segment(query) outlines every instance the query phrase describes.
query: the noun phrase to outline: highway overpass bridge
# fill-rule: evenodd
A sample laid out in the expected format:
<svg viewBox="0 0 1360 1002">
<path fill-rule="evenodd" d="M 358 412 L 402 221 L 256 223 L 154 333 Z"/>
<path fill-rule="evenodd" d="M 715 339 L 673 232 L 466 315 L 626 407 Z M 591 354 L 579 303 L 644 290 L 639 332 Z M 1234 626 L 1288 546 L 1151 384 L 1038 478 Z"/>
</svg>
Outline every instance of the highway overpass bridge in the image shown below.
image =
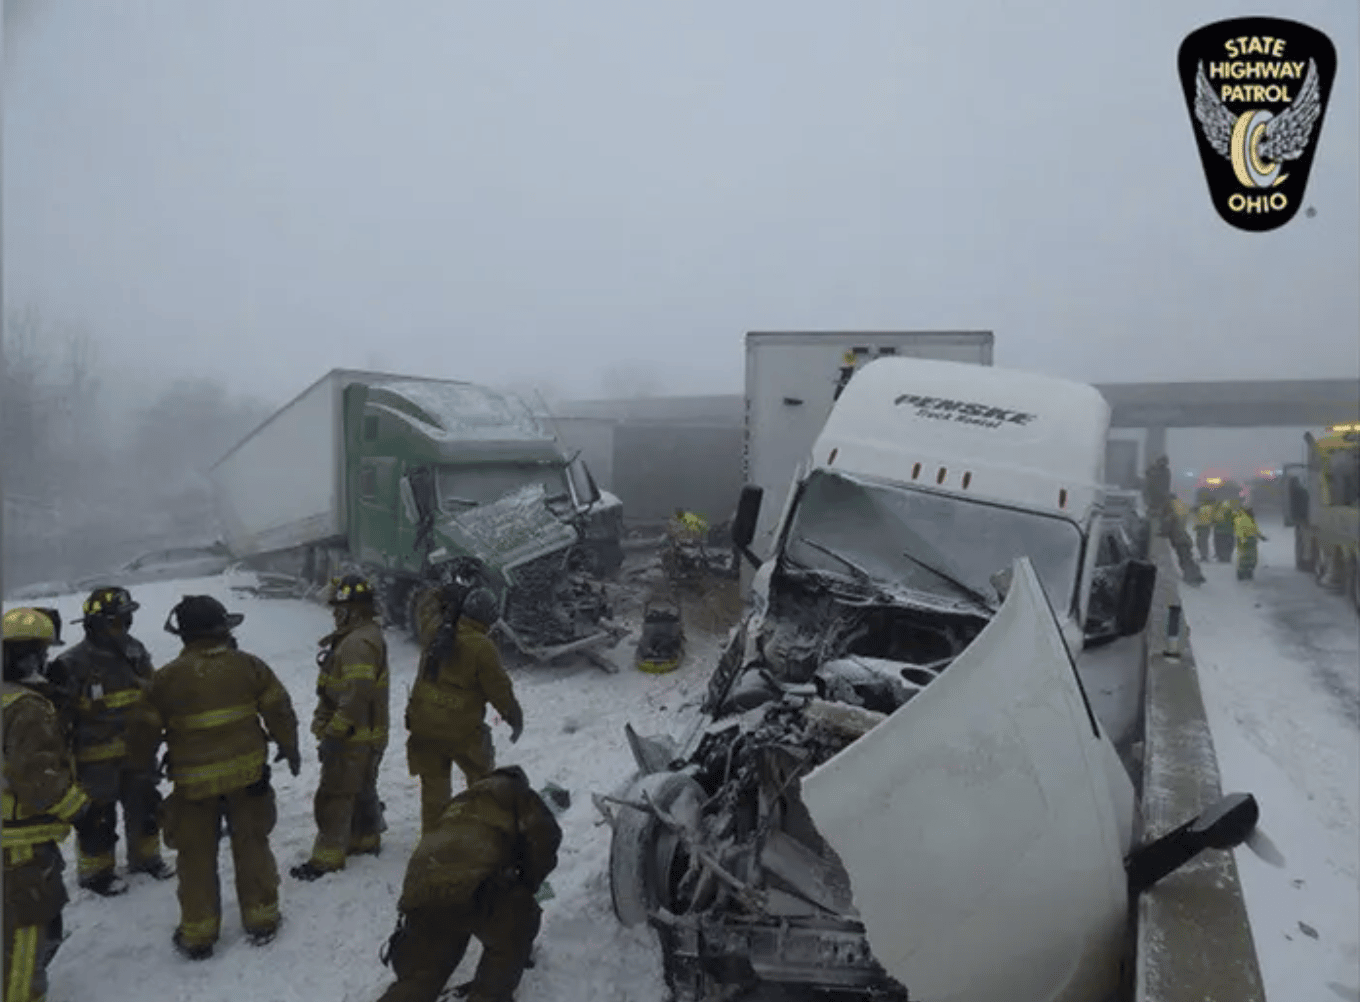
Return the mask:
<svg viewBox="0 0 1360 1002">
<path fill-rule="evenodd" d="M 1206 428 L 1315 427 L 1360 420 L 1360 380 L 1348 379 L 1280 381 L 1234 381 L 1096 384 L 1112 407 L 1112 428 L 1145 429 L 1144 456 L 1152 457 L 1165 451 L 1165 435 L 1167 428 Z"/>
</svg>

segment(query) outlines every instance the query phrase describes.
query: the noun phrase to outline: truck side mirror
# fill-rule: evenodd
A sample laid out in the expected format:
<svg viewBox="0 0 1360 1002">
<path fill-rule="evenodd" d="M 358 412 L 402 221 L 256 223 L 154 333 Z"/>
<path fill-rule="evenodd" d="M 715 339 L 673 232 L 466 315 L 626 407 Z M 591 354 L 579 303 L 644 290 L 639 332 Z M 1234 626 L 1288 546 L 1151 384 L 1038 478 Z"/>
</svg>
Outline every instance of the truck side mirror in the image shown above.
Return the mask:
<svg viewBox="0 0 1360 1002">
<path fill-rule="evenodd" d="M 586 501 L 588 505 L 593 505 L 597 503 L 601 500 L 602 496 L 601 492 L 584 460 L 576 459 L 575 462 L 584 475 L 585 481 L 589 491 L 589 495 Z"/>
<path fill-rule="evenodd" d="M 1156 564 L 1145 560 L 1129 560 L 1125 568 L 1117 606 L 1117 627 L 1119 636 L 1132 636 L 1141 632 L 1146 626 L 1150 613 L 1156 581 Z"/>
<path fill-rule="evenodd" d="M 748 548 L 753 539 L 763 498 L 763 490 L 760 486 L 747 485 L 742 488 L 732 528 L 732 538 L 737 547 L 743 549 Z"/>
<path fill-rule="evenodd" d="M 1134 897 L 1180 867 L 1207 848 L 1224 850 L 1233 848 L 1247 841 L 1255 831 L 1259 817 L 1259 806 L 1250 793 L 1234 793 L 1226 796 L 1191 820 L 1151 842 L 1135 848 L 1126 859 L 1125 865 L 1130 895 Z"/>
<path fill-rule="evenodd" d="M 736 548 L 753 566 L 759 566 L 760 562 L 748 549 L 754 537 L 759 514 L 763 498 L 763 488 L 753 485 L 747 485 L 742 488 L 730 535 Z"/>
</svg>

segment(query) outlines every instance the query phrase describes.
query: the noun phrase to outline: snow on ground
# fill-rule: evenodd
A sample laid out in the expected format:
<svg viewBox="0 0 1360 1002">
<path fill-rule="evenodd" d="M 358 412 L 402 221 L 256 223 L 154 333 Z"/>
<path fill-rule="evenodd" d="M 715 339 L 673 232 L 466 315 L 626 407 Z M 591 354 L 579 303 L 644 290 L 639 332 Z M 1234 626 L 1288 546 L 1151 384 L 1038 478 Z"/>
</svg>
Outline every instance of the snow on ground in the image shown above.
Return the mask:
<svg viewBox="0 0 1360 1002">
<path fill-rule="evenodd" d="M 1260 829 L 1284 858 L 1284 867 L 1271 865 L 1247 848 L 1235 853 L 1269 1002 L 1360 1001 L 1360 623 L 1343 598 L 1322 589 L 1293 566 L 1293 531 L 1276 524 L 1262 527 L 1270 539 L 1263 543 L 1254 581 L 1237 582 L 1232 564 L 1205 564 L 1206 584 L 1181 591 L 1225 791 L 1253 792 L 1261 807 Z"/>
<path fill-rule="evenodd" d="M 169 609 L 185 594 L 213 594 L 246 619 L 236 632 L 241 648 L 265 658 L 287 687 L 299 717 L 304 759 L 302 774 L 294 779 L 279 762 L 273 774 L 280 819 L 271 840 L 282 876 L 281 901 L 284 923 L 274 943 L 257 949 L 245 941 L 237 911 L 229 847 L 221 846 L 223 925 L 215 956 L 204 962 L 182 960 L 170 943 L 179 916 L 174 882 L 133 875 L 127 895 L 106 900 L 76 887 L 73 837 L 63 844 L 71 899 L 64 916 L 68 937 L 50 967 L 50 1002 L 86 999 L 218 1002 L 372 1001 L 392 979 L 377 955 L 393 928 L 405 866 L 419 836 L 419 782 L 407 774 L 401 720 L 416 664 L 417 649 L 394 631 L 388 631 L 394 735 L 382 765 L 380 786 L 388 825 L 381 856 L 350 859 L 345 871 L 309 884 L 293 879 L 286 870 L 307 857 L 315 831 L 311 803 L 320 768 L 307 730 L 315 703 L 316 642 L 332 628 L 328 609 L 311 602 L 238 596 L 229 585 L 251 580 L 248 575 L 150 584 L 131 588 L 142 607 L 133 628 L 159 667 L 179 652 L 178 640 L 161 628 Z M 610 830 L 591 803 L 591 792 L 611 793 L 634 771 L 623 728 L 630 721 L 641 734 L 679 733 L 692 717 L 723 638 L 690 634 L 690 652 L 681 668 L 668 675 L 650 676 L 631 668 L 635 632 L 610 653 L 622 670 L 613 675 L 593 666 L 518 669 L 511 673 L 526 716 L 524 735 L 514 747 L 508 742 L 508 727 L 489 709 L 499 764 L 521 764 L 537 788 L 552 781 L 571 792 L 571 806 L 558 817 L 564 833 L 558 868 L 548 879 L 557 897 L 546 902 L 534 969 L 528 971 L 516 997 L 522 1002 L 652 1002 L 665 996 L 659 949 L 650 928 L 622 928 L 612 913 L 607 872 Z M 68 644 L 79 638 L 80 594 L 35 603 L 59 608 Z M 480 950 L 474 941 L 450 985 L 470 980 Z M 462 778 L 455 768 L 455 792 Z"/>
</svg>

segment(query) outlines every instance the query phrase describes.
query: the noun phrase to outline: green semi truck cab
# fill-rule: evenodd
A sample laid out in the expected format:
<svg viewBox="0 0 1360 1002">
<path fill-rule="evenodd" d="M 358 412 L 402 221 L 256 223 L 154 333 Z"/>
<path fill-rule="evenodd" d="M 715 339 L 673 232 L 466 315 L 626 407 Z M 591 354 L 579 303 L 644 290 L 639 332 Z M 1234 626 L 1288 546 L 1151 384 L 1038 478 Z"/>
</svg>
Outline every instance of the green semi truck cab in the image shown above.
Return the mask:
<svg viewBox="0 0 1360 1002">
<path fill-rule="evenodd" d="M 503 606 L 498 638 L 536 661 L 615 640 L 599 579 L 621 563 L 622 510 L 618 499 L 599 490 L 585 464 L 568 453 L 519 400 L 475 384 L 334 369 L 261 425 L 211 470 L 227 545 L 248 567 L 297 575 L 316 585 L 345 570 L 356 569 L 377 580 L 387 621 L 413 626 L 412 604 L 420 585 L 433 579 L 441 563 L 472 557 Z"/>
</svg>

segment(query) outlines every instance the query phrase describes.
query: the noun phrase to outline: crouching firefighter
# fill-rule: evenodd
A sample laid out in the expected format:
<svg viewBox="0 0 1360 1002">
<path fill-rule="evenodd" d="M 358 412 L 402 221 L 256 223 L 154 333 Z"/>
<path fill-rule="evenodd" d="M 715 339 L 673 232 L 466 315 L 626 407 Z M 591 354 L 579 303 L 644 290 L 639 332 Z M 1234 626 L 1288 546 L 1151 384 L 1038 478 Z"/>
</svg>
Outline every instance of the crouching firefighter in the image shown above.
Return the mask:
<svg viewBox="0 0 1360 1002">
<path fill-rule="evenodd" d="M 198 961 L 211 955 L 221 929 L 218 853 L 221 822 L 225 817 L 234 860 L 236 888 L 242 923 L 251 942 L 259 946 L 274 939 L 280 920 L 278 901 L 279 874 L 268 839 L 277 821 L 275 797 L 270 781 L 267 738 L 279 745 L 274 761 L 285 759 L 294 777 L 300 769 L 296 718 L 289 694 L 262 659 L 239 650 L 231 631 L 244 620 L 240 613 L 231 614 L 212 596 L 186 596 L 171 611 L 164 628 L 183 640 L 182 653 L 155 673 L 148 697 L 163 722 L 168 771 L 175 788 L 164 804 L 163 834 L 166 844 L 177 851 L 178 890 L 181 918 L 172 940 L 183 955 Z"/>
<path fill-rule="evenodd" d="M 46 970 L 63 937 L 62 911 L 68 899 L 61 875 L 65 865 L 58 845 L 91 804 L 78 782 L 55 706 L 39 692 L 49 647 L 59 643 L 60 617 L 32 608 L 17 608 L 3 615 L 3 868 L 4 1002 L 41 1002 L 46 992 Z"/>
<path fill-rule="evenodd" d="M 459 603 L 456 588 L 425 591 L 417 605 L 417 618 L 423 648 L 418 677 L 410 694 L 405 721 L 408 732 L 407 753 L 409 773 L 420 778 L 422 832 L 429 832 L 451 798 L 451 766 L 457 764 L 469 785 L 486 776 L 494 767 L 494 747 L 490 730 L 484 721 L 488 701 L 511 727 L 510 742 L 517 742 L 523 730 L 523 714 L 493 641 L 485 634 L 499 617 L 496 601 L 489 589 L 475 588 Z"/>
<path fill-rule="evenodd" d="M 472 936 L 481 942 L 483 950 L 473 981 L 455 990 L 473 1002 L 510 1002 L 526 967 L 540 926 L 541 910 L 534 896 L 556 865 L 562 832 L 548 807 L 530 787 L 522 768 L 511 765 L 492 772 L 452 799 L 432 830 L 421 837 L 408 865 L 398 908 L 398 925 L 380 957 L 397 977 L 378 1002 L 435 1002 L 461 961 Z"/>
<path fill-rule="evenodd" d="M 373 588 L 363 576 L 351 574 L 332 582 L 329 598 L 336 629 L 321 641 L 317 659 L 320 670 L 317 686 L 318 703 L 311 730 L 320 743 L 321 775 L 313 806 L 318 831 L 309 860 L 289 871 L 298 879 L 311 880 L 344 867 L 347 854 L 379 853 L 383 818 L 376 787 L 378 770 L 388 739 L 389 703 L 389 673 L 386 644 L 376 617 Z"/>
<path fill-rule="evenodd" d="M 129 633 L 138 605 L 124 587 L 95 588 L 83 604 L 84 639 L 55 660 L 50 673 L 65 688 L 72 718 L 74 751 L 79 780 L 94 804 L 76 827 L 78 884 L 106 897 L 123 893 L 128 887 L 116 874 L 117 808 L 122 805 L 128 872 L 145 872 L 161 880 L 173 876 L 173 870 L 162 860 L 157 816 L 160 799 L 155 754 L 159 739 L 159 722 L 144 698 L 154 670 L 147 649 Z"/>
</svg>

